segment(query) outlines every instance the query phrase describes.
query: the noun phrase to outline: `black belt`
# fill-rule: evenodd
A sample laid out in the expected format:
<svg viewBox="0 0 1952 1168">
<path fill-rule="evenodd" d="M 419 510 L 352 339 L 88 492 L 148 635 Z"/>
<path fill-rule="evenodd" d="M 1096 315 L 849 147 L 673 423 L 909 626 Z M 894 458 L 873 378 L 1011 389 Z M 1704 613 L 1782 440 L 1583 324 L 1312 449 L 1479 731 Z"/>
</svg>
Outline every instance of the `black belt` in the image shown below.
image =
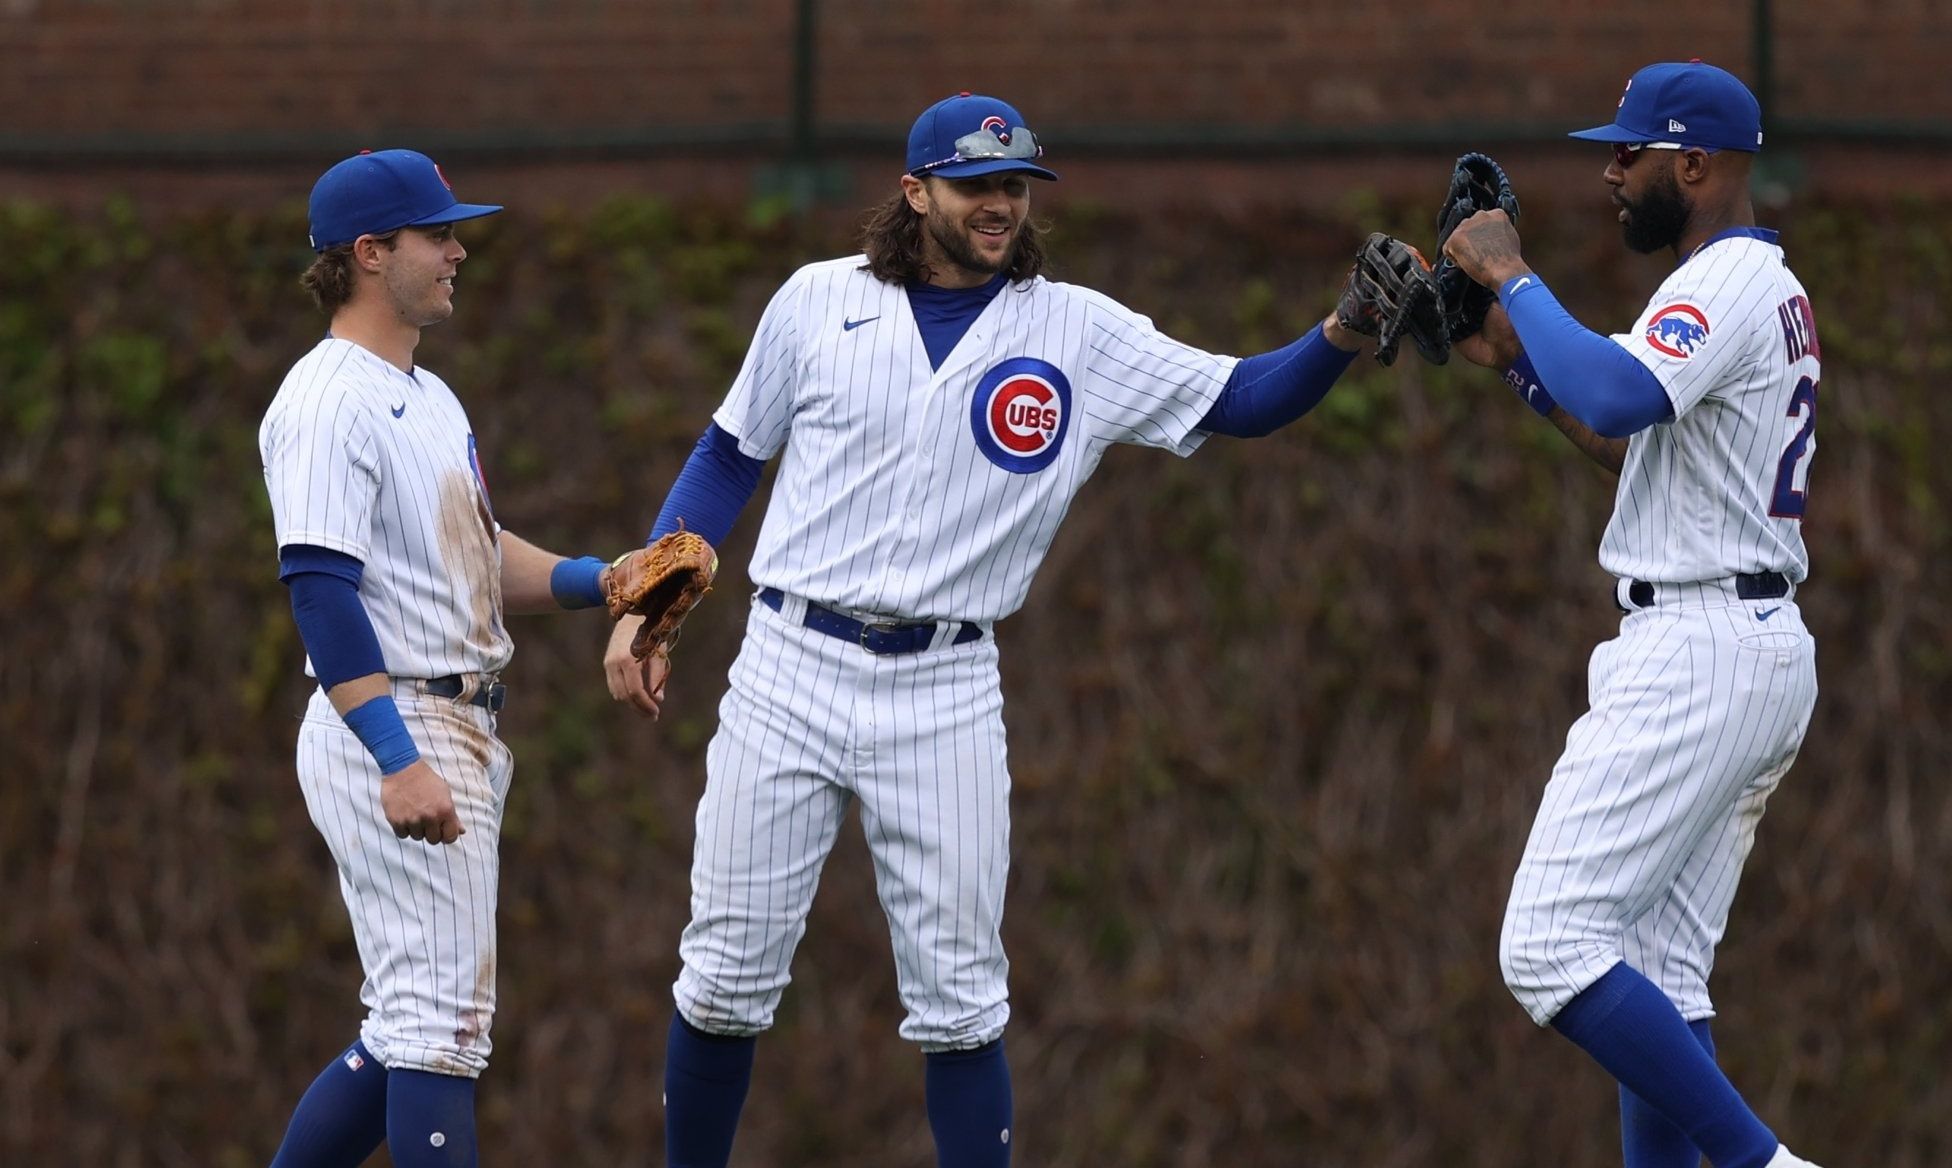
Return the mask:
<svg viewBox="0 0 1952 1168">
<path fill-rule="evenodd" d="M 486 708 L 493 712 L 499 712 L 504 708 L 506 697 L 506 686 L 498 681 L 477 687 L 467 700 L 468 704 Z M 426 680 L 423 692 L 435 697 L 458 699 L 468 690 L 467 680 L 459 675 L 450 675 Z"/>
<path fill-rule="evenodd" d="M 873 654 L 888 655 L 918 652 L 930 648 L 939 626 L 937 622 L 902 623 L 859 621 L 808 600 L 802 625 L 812 630 L 856 644 Z M 962 621 L 950 643 L 960 645 L 980 639 L 984 634 L 982 627 L 972 622 Z M 759 599 L 776 612 L 782 610 L 784 595 L 779 589 L 767 587 L 760 591 Z"/>
<path fill-rule="evenodd" d="M 1738 574 L 1734 577 L 1738 599 L 1745 600 L 1781 598 L 1788 595 L 1790 583 L 1783 573 L 1771 571 L 1754 574 Z M 1651 582 L 1636 579 L 1630 582 L 1627 599 L 1638 608 L 1648 607 L 1655 603 L 1658 586 Z"/>
</svg>

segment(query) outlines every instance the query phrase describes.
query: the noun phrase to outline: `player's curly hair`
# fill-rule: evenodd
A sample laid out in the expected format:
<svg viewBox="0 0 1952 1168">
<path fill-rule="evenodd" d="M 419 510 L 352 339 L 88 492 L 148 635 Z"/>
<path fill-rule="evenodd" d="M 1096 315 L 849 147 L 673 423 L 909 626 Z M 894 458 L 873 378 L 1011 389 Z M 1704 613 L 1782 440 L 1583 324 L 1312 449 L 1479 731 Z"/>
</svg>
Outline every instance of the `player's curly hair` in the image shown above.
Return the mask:
<svg viewBox="0 0 1952 1168">
<path fill-rule="evenodd" d="M 311 295 L 316 305 L 329 316 L 350 301 L 354 278 L 352 258 L 353 243 L 347 243 L 332 247 L 317 255 L 313 263 L 300 278 L 300 283 Z M 390 249 L 394 247 L 398 230 L 372 236 Z"/>
<path fill-rule="evenodd" d="M 870 210 L 862 222 L 862 249 L 867 258 L 866 269 L 882 281 L 894 283 L 924 282 L 929 271 L 923 259 L 922 216 L 909 205 L 904 193 L 898 192 Z M 1012 283 L 1029 281 L 1042 273 L 1044 266 L 1043 228 L 1035 220 L 1027 219 L 1019 232 L 1007 274 Z"/>
</svg>

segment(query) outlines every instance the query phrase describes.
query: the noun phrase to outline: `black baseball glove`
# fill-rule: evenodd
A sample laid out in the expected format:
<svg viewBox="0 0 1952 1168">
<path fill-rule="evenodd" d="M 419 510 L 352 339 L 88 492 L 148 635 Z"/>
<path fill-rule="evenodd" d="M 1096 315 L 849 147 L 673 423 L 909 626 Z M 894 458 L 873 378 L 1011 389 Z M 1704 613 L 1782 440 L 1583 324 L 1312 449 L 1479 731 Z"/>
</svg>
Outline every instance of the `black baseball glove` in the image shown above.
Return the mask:
<svg viewBox="0 0 1952 1168">
<path fill-rule="evenodd" d="M 1385 366 L 1393 364 L 1401 337 L 1408 335 L 1424 358 L 1434 364 L 1444 364 L 1449 357 L 1450 341 L 1432 268 L 1417 249 L 1401 240 L 1379 232 L 1371 234 L 1359 250 L 1336 305 L 1337 318 L 1344 328 L 1379 339 L 1375 359 Z"/>
<path fill-rule="evenodd" d="M 1471 152 L 1458 158 L 1437 221 L 1437 248 L 1440 258 L 1434 274 L 1448 331 L 1448 340 L 1453 342 L 1480 332 L 1489 308 L 1496 298 L 1494 291 L 1476 283 L 1450 259 L 1441 255 L 1444 245 L 1458 225 L 1480 210 L 1502 209 L 1515 224 L 1519 216 L 1519 204 L 1503 169 L 1486 154 Z"/>
</svg>

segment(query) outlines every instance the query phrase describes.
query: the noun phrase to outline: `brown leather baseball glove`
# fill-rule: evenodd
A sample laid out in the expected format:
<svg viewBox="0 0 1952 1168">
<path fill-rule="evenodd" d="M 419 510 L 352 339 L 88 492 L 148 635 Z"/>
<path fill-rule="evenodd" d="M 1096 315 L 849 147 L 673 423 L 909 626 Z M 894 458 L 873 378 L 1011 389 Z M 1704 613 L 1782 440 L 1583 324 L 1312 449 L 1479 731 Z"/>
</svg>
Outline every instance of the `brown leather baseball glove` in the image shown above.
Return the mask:
<svg viewBox="0 0 1952 1168">
<path fill-rule="evenodd" d="M 606 579 L 606 604 L 613 621 L 632 614 L 646 618 L 632 641 L 632 655 L 641 661 L 655 654 L 667 654 L 677 639 L 683 620 L 709 590 L 718 569 L 718 556 L 701 536 L 681 528 L 644 547 L 624 554 L 612 563 Z"/>
</svg>

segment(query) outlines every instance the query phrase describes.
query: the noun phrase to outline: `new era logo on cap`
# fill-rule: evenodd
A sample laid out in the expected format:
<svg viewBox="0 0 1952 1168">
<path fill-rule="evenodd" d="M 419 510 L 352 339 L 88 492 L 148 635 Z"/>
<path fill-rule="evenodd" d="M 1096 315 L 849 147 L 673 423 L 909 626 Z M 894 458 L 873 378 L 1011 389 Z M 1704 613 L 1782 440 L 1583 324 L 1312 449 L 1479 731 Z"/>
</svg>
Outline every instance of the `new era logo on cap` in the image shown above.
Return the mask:
<svg viewBox="0 0 1952 1168">
<path fill-rule="evenodd" d="M 430 158 L 413 150 L 394 149 L 378 151 L 364 151 L 333 166 L 314 184 L 309 203 L 310 241 L 318 253 L 369 234 L 382 234 L 402 227 L 446 224 L 493 214 L 502 206 L 458 203 L 446 176 Z"/>
<path fill-rule="evenodd" d="M 1762 137 L 1760 105 L 1744 83 L 1724 69 L 1696 60 L 1655 63 L 1636 72 L 1626 85 L 1612 123 L 1572 133 L 1575 138 L 1612 143 L 1637 144 L 1666 141 L 1709 150 L 1757 151 Z"/>
</svg>

